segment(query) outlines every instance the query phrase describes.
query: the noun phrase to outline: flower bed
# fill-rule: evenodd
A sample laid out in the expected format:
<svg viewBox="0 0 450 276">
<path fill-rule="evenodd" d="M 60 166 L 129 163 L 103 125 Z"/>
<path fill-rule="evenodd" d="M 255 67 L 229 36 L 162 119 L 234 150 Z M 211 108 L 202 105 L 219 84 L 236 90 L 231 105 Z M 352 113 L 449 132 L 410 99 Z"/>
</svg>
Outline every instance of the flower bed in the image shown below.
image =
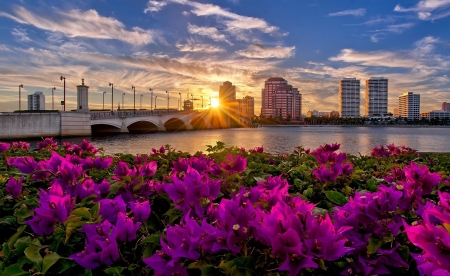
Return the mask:
<svg viewBox="0 0 450 276">
<path fill-rule="evenodd" d="M 392 145 L 373 148 L 371 156 L 354 156 L 338 152 L 339 144 L 325 145 L 311 151 L 300 147 L 290 154 L 276 156 L 265 153 L 262 147 L 249 150 L 225 147 L 221 142 L 207 148 L 208 155 L 178 152 L 167 146 L 152 150 L 148 155 L 125 155 L 105 156 L 87 141 L 78 145 L 65 143 L 62 147 L 47 138 L 38 144 L 38 149 L 30 151 L 25 142 L 0 143 L 0 240 L 2 247 L 0 254 L 0 275 L 218 275 L 378 275 L 382 274 L 405 275 L 450 275 L 450 206 L 449 181 L 450 155 L 417 154 L 411 149 Z"/>
</svg>

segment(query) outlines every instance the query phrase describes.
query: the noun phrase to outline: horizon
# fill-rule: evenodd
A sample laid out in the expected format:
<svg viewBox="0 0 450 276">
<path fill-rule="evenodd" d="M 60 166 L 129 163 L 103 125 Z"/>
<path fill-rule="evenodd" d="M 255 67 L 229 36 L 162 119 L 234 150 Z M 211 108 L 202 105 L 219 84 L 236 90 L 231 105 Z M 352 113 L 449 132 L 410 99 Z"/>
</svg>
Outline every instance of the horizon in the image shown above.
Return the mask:
<svg viewBox="0 0 450 276">
<path fill-rule="evenodd" d="M 261 91 L 264 87 L 264 81 L 271 77 L 283 77 L 303 95 L 302 114 L 310 110 L 326 112 L 338 109 L 338 95 L 339 79 L 350 77 L 361 80 L 361 116 L 365 110 L 365 80 L 371 77 L 386 77 L 389 81 L 389 113 L 398 106 L 398 97 L 406 91 L 421 95 L 421 112 L 440 109 L 442 102 L 450 102 L 450 35 L 446 27 L 450 26 L 450 0 L 391 1 L 387 0 L 371 0 L 360 3 L 354 1 L 321 3 L 317 0 L 295 1 L 220 0 L 214 1 L 172 0 L 124 2 L 120 1 L 61 1 L 49 4 L 39 1 L 24 0 L 16 3 L 4 1 L 0 4 L 0 61 L 0 112 L 19 110 L 18 95 L 19 85 L 23 84 L 21 100 L 23 110 L 26 105 L 26 96 L 40 90 L 46 96 L 46 109 L 50 109 L 52 87 L 56 87 L 55 94 L 55 109 L 60 109 L 63 87 L 60 76 L 66 77 L 66 111 L 76 107 L 76 87 L 84 77 L 86 85 L 90 87 L 89 104 L 92 109 L 102 108 L 103 91 L 106 91 L 105 107 L 111 106 L 109 82 L 114 84 L 114 108 L 121 99 L 121 94 L 126 93 L 125 108 L 132 107 L 133 97 L 132 85 L 136 87 L 136 107 L 143 93 L 143 108 L 150 108 L 150 87 L 158 98 L 158 108 L 166 105 L 166 90 L 181 95 L 185 101 L 187 93 L 199 97 L 218 99 L 219 85 L 228 80 L 236 86 L 237 98 L 248 96 L 255 97 L 255 115 L 259 115 L 261 107 Z M 178 97 L 172 97 L 171 107 L 177 106 Z"/>
</svg>

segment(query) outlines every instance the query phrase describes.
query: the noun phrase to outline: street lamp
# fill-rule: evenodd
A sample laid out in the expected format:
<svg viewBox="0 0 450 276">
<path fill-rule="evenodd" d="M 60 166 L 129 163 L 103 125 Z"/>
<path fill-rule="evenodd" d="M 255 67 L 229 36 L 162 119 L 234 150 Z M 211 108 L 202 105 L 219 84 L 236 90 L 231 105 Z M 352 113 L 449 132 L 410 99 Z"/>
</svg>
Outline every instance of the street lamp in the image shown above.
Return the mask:
<svg viewBox="0 0 450 276">
<path fill-rule="evenodd" d="M 19 87 L 19 112 L 21 109 L 21 88 L 23 88 L 23 84 L 20 84 Z"/>
<path fill-rule="evenodd" d="M 202 101 L 202 111 L 203 109 L 203 105 L 204 107 L 203 102 L 203 95 L 201 95 Z"/>
<path fill-rule="evenodd" d="M 64 96 L 63 100 L 64 104 L 64 108 L 63 110 L 65 111 L 66 104 L 65 93 L 65 84 L 66 78 L 64 76 L 60 76 L 60 80 L 63 81 L 64 79 Z"/>
<path fill-rule="evenodd" d="M 179 93 L 180 99 L 180 112 L 182 109 L 182 96 L 181 92 Z"/>
<path fill-rule="evenodd" d="M 155 96 L 155 105 L 154 109 L 156 110 L 157 104 L 156 105 L 157 96 Z"/>
<path fill-rule="evenodd" d="M 111 111 L 113 111 L 113 83 L 109 83 L 109 87 L 110 85 L 112 89 L 112 98 L 111 107 Z"/>
<path fill-rule="evenodd" d="M 122 109 L 124 109 L 124 99 L 125 93 L 123 93 L 122 96 Z"/>
<path fill-rule="evenodd" d="M 141 94 L 140 97 L 140 109 L 142 109 L 142 99 L 144 95 Z"/>
<path fill-rule="evenodd" d="M 102 95 L 103 93 L 103 112 L 105 108 L 104 107 L 104 99 L 106 92 L 107 91 L 103 91 Z"/>
<path fill-rule="evenodd" d="M 212 102 L 210 96 L 209 98 L 210 102 L 209 106 L 210 105 L 211 108 Z"/>
<path fill-rule="evenodd" d="M 153 89 L 151 88 L 149 88 L 149 90 L 151 93 L 151 104 L 150 109 L 152 112 L 153 100 Z M 156 98 L 155 100 L 155 107 L 156 105 Z"/>
<path fill-rule="evenodd" d="M 135 109 L 136 111 L 135 104 L 135 86 L 132 86 L 132 88 L 134 91 L 134 115 L 135 113 Z"/>
<path fill-rule="evenodd" d="M 169 91 L 166 90 L 167 98 L 167 113 L 169 110 L 169 99 L 170 99 L 169 95 Z"/>
<path fill-rule="evenodd" d="M 54 92 L 56 89 L 56 87 L 53 87 L 52 90 L 52 110 L 54 110 Z"/>
</svg>

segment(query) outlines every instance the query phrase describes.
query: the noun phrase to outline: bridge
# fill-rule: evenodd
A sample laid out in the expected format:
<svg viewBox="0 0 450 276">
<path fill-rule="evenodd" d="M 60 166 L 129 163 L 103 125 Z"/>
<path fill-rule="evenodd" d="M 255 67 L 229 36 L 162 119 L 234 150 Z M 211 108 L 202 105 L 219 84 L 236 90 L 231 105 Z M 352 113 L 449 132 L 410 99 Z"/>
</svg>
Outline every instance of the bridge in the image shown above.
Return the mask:
<svg viewBox="0 0 450 276">
<path fill-rule="evenodd" d="M 217 112 L 205 111 L 192 111 L 164 110 L 130 110 L 122 111 L 91 111 L 90 114 L 92 133 L 143 133 L 167 131 L 175 131 L 219 128 L 224 127 L 224 123 L 219 118 Z"/>
</svg>

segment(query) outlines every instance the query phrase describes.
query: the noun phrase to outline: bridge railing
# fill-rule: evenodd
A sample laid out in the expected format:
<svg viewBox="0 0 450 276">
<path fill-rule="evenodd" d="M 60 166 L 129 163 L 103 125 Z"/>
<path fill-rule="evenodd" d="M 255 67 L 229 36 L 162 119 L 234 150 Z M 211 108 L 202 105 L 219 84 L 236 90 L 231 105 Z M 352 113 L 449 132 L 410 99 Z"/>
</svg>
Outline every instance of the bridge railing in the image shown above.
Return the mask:
<svg viewBox="0 0 450 276">
<path fill-rule="evenodd" d="M 109 111 L 91 112 L 91 120 L 119 118 L 139 117 L 152 116 L 160 116 L 177 113 L 182 112 L 178 110 L 138 110 L 134 111 L 132 110 L 128 110 L 126 111 Z"/>
</svg>

